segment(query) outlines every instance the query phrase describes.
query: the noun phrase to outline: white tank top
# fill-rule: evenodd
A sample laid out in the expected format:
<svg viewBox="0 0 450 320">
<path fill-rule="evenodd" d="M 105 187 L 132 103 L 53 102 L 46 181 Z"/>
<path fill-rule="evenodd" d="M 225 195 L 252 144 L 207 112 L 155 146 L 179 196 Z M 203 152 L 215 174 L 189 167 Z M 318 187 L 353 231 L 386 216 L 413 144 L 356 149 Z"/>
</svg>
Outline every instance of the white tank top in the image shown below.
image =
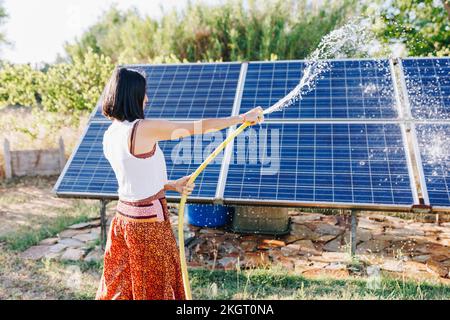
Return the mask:
<svg viewBox="0 0 450 320">
<path fill-rule="evenodd" d="M 137 119 L 132 122 L 126 120 L 122 121 L 114 120 L 105 132 L 103 138 L 103 151 L 106 158 L 109 162 L 115 173 L 118 183 L 118 191 L 119 199 L 126 201 L 135 201 L 144 199 L 154 195 L 163 189 L 167 181 L 166 162 L 163 154 L 158 144 L 156 146 L 155 152 L 150 158 L 139 158 L 131 154 L 129 149 L 128 144 L 134 123 L 140 119 Z"/>
</svg>

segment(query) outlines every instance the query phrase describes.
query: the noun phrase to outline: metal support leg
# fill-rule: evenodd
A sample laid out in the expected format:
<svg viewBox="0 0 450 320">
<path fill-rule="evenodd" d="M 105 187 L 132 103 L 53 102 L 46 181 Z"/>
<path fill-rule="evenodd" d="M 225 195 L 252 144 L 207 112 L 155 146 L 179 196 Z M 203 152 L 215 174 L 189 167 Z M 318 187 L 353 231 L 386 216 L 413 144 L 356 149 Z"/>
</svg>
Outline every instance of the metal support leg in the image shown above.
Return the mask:
<svg viewBox="0 0 450 320">
<path fill-rule="evenodd" d="M 103 199 L 101 201 L 100 213 L 101 225 L 101 246 L 103 250 L 105 247 L 107 235 L 106 228 L 106 207 L 107 201 Z"/>
<path fill-rule="evenodd" d="M 351 226 L 350 239 L 350 243 L 351 247 L 350 248 L 350 252 L 352 257 L 356 254 L 357 236 L 357 211 L 355 210 L 351 210 Z"/>
</svg>

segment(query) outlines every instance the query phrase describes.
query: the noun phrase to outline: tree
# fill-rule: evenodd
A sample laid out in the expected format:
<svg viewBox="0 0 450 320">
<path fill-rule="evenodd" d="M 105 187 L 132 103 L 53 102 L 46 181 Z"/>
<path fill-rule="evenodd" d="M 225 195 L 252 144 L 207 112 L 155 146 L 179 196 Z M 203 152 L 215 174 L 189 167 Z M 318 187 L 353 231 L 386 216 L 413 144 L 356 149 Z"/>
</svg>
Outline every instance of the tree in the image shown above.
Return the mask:
<svg viewBox="0 0 450 320">
<path fill-rule="evenodd" d="M 352 12 L 356 0 L 332 1 L 323 1 L 322 5 L 315 5 L 309 0 L 271 0 L 259 1 L 249 0 L 244 6 L 243 1 L 229 0 L 216 6 L 199 3 L 189 4 L 183 12 L 172 11 L 166 14 L 159 20 L 143 17 L 135 10 L 121 11 L 113 7 L 77 41 L 66 45 L 66 52 L 70 58 L 83 56 L 88 47 L 96 53 L 110 57 L 114 63 L 146 63 L 154 61 L 166 61 L 170 55 L 170 60 L 203 61 L 265 60 L 276 58 L 281 59 L 304 59 L 315 47 L 323 36 L 344 22 Z"/>
<path fill-rule="evenodd" d="M 379 11 L 378 13 L 380 18 L 377 24 L 377 31 L 382 41 L 386 43 L 395 42 L 400 42 L 405 44 L 407 50 L 407 54 L 411 56 L 446 56 L 450 55 L 450 1 L 446 0 L 393 0 L 391 1 L 378 1 L 377 6 L 370 6 L 367 10 L 368 15 L 373 15 L 375 11 Z"/>
<path fill-rule="evenodd" d="M 113 68 L 110 59 L 102 55 L 98 55 L 89 49 L 83 58 L 75 58 L 72 63 L 63 63 L 52 65 L 40 78 L 39 87 L 42 107 L 47 111 L 75 115 L 75 117 L 81 114 L 92 111 L 96 104 L 101 94 L 106 82 L 110 76 Z"/>
<path fill-rule="evenodd" d="M 37 107 L 39 103 L 39 86 L 42 76 L 41 72 L 32 68 L 30 65 L 15 65 L 7 63 L 0 64 L 0 106 L 19 105 L 30 107 Z"/>
<path fill-rule="evenodd" d="M 15 105 L 27 106 L 48 112 L 54 112 L 63 115 L 70 115 L 72 120 L 76 121 L 78 116 L 91 112 L 95 106 L 114 67 L 109 58 L 94 53 L 89 48 L 83 58 L 76 58 L 70 63 L 60 63 L 52 65 L 45 69 L 37 70 L 28 65 L 12 64 L 3 64 L 0 69 L 0 106 Z"/>
</svg>

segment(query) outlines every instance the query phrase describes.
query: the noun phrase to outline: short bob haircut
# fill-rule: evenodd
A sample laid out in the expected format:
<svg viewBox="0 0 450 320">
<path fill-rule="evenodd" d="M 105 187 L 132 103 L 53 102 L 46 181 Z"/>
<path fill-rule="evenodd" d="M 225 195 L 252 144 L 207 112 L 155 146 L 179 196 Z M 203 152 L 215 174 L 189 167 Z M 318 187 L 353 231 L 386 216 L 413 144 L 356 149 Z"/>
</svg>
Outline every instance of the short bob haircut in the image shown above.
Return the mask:
<svg viewBox="0 0 450 320">
<path fill-rule="evenodd" d="M 146 79 L 143 74 L 135 70 L 122 67 L 119 67 L 114 70 L 105 90 L 102 101 L 102 114 L 111 120 L 116 119 L 120 121 L 126 120 L 131 122 L 137 119 L 144 119 L 144 105 L 143 107 L 146 91 Z"/>
</svg>

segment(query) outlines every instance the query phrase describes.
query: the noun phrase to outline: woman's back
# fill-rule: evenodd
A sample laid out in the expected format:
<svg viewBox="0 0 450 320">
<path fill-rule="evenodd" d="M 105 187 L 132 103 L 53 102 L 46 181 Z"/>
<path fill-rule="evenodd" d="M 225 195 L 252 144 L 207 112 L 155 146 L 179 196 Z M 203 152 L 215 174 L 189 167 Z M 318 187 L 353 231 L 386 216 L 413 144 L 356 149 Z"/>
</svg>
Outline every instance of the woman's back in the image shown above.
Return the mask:
<svg viewBox="0 0 450 320">
<path fill-rule="evenodd" d="M 152 196 L 162 191 L 167 181 L 166 165 L 164 156 L 157 143 L 152 151 L 146 154 L 137 156 L 132 154 L 134 145 L 133 139 L 130 147 L 128 143 L 133 132 L 133 128 L 137 126 L 140 119 L 137 119 L 131 122 L 126 120 L 122 121 L 114 120 L 105 133 L 103 139 L 103 150 L 105 156 L 110 163 L 115 173 L 119 186 L 118 191 L 119 199 L 127 201 L 134 201 L 144 199 Z"/>
</svg>

